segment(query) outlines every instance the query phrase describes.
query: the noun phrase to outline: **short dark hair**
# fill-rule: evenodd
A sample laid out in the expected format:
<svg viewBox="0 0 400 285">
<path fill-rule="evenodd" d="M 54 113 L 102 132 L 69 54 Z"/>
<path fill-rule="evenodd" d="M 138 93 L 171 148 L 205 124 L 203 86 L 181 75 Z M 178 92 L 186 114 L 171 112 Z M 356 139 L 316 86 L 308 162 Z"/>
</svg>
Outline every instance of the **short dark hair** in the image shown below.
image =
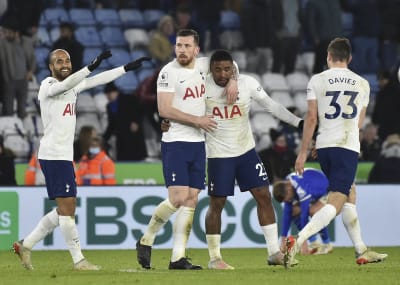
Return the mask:
<svg viewBox="0 0 400 285">
<path fill-rule="evenodd" d="M 276 181 L 273 185 L 273 196 L 277 202 L 281 203 L 283 202 L 286 195 L 286 188 L 285 186 L 287 182 L 286 180 L 279 180 L 281 181 Z"/>
<path fill-rule="evenodd" d="M 69 22 L 61 22 L 59 26 L 60 29 L 63 28 L 69 29 L 70 31 L 74 31 L 75 27 L 74 24 L 73 24 Z"/>
<path fill-rule="evenodd" d="M 233 59 L 231 54 L 226 50 L 221 49 L 213 52 L 210 59 L 210 65 L 217 61 L 228 61 L 233 62 Z"/>
<path fill-rule="evenodd" d="M 332 58 L 333 61 L 344 61 L 348 62 L 350 58 L 352 50 L 350 42 L 347 38 L 336 38 L 332 40 L 328 46 L 327 50 L 330 54 Z"/>
<path fill-rule="evenodd" d="M 177 32 L 176 36 L 179 37 L 185 37 L 192 36 L 196 45 L 199 45 L 199 36 L 197 32 L 195 30 L 191 29 L 181 29 Z"/>
</svg>

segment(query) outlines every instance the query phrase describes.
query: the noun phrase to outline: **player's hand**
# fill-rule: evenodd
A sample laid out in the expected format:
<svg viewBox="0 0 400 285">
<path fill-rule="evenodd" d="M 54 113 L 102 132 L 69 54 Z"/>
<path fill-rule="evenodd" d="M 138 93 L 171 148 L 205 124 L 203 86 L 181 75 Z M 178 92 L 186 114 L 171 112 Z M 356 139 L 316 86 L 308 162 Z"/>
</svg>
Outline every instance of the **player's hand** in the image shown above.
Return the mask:
<svg viewBox="0 0 400 285">
<path fill-rule="evenodd" d="M 100 63 L 101 65 L 102 60 L 106 59 L 112 56 L 112 54 L 110 50 L 105 50 L 107 51 L 104 51 L 100 54 L 87 66 L 90 71 L 92 71 L 99 67 Z"/>
<path fill-rule="evenodd" d="M 168 119 L 164 119 L 161 121 L 161 125 L 160 127 L 162 132 L 167 132 L 169 130 L 170 126 L 171 125 L 169 120 Z"/>
<path fill-rule="evenodd" d="M 304 171 L 304 167 L 307 157 L 307 153 L 300 151 L 300 152 L 297 157 L 295 164 L 295 171 L 298 175 L 302 175 Z"/>
<path fill-rule="evenodd" d="M 224 94 L 227 98 L 227 104 L 231 105 L 231 104 L 235 103 L 238 97 L 239 92 L 238 89 L 238 85 L 236 80 L 230 79 L 225 88 L 224 87 L 223 96 Z"/>
<path fill-rule="evenodd" d="M 197 118 L 194 124 L 195 126 L 204 130 L 208 132 L 211 132 L 217 128 L 217 122 L 211 118 L 213 118 L 213 116 L 211 115 L 207 115 L 205 116 L 197 117 Z"/>
<path fill-rule="evenodd" d="M 135 70 L 141 67 L 142 67 L 143 60 L 144 61 L 149 61 L 153 59 L 150 57 L 139 57 L 141 58 L 134 60 L 136 61 L 129 62 L 129 63 L 124 65 L 124 68 L 126 72 L 133 70 Z"/>
</svg>

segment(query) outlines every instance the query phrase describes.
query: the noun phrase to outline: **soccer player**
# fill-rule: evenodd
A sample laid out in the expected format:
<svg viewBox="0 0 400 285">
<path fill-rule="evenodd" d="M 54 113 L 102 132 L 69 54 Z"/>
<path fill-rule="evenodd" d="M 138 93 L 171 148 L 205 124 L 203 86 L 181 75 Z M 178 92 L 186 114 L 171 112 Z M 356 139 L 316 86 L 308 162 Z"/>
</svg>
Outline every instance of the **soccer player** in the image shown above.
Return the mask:
<svg viewBox="0 0 400 285">
<path fill-rule="evenodd" d="M 40 142 L 38 157 L 45 179 L 49 199 L 56 201 L 57 207 L 45 215 L 31 233 L 22 240 L 14 242 L 13 249 L 20 259 L 23 266 L 29 270 L 33 269 L 31 261 L 31 248 L 41 240 L 59 226 L 73 260 L 73 268 L 77 270 L 99 270 L 100 267 L 87 261 L 81 251 L 79 237 L 75 221 L 76 198 L 77 190 L 73 165 L 73 144 L 76 122 L 76 105 L 77 95 L 84 90 L 109 82 L 121 76 L 127 72 L 139 68 L 143 60 L 147 60 L 151 58 L 144 57 L 120 67 L 109 70 L 92 77 L 86 77 L 99 66 L 103 60 L 111 56 L 111 51 L 104 51 L 87 66 L 71 75 L 72 66 L 70 57 L 67 51 L 60 49 L 56 49 L 49 54 L 49 68 L 51 72 L 51 76 L 44 79 L 41 83 L 38 95 L 44 128 L 44 134 Z"/>
<path fill-rule="evenodd" d="M 269 256 L 267 262 L 271 265 L 283 265 L 283 255 L 279 248 L 277 226 L 269 190 L 268 177 L 264 167 L 255 150 L 255 143 L 252 132 L 249 119 L 250 104 L 253 99 L 264 108 L 282 121 L 297 127 L 303 121 L 295 116 L 281 105 L 271 99 L 255 79 L 247 75 L 239 74 L 238 79 L 238 85 L 239 93 L 236 102 L 231 105 L 226 104 L 223 91 L 234 70 L 234 66 L 231 54 L 224 50 L 218 50 L 213 53 L 210 60 L 210 68 L 211 72 L 206 81 L 206 113 L 212 115 L 218 126 L 214 131 L 206 133 L 206 140 L 208 163 L 208 194 L 210 198 L 210 204 L 206 215 L 205 226 L 210 259 L 208 265 L 209 269 L 233 269 L 233 267 L 223 261 L 220 250 L 221 230 L 221 214 L 228 196 L 234 196 L 235 178 L 242 192 L 249 191 L 256 201 L 258 220 L 266 241 Z"/>
<path fill-rule="evenodd" d="M 274 198 L 280 203 L 284 202 L 282 223 L 281 228 L 281 250 L 286 248 L 286 240 L 292 220 L 300 231 L 305 226 L 309 218 L 326 203 L 327 195 L 328 180 L 321 170 L 307 168 L 304 172 L 302 176 L 298 175 L 294 172 L 289 174 L 285 180 L 274 182 L 273 193 Z M 308 250 L 307 243 L 303 243 L 302 254 L 327 254 L 333 250 L 328 233 L 327 227 L 324 227 L 319 233 L 322 239 L 323 245 L 318 244 L 316 235 L 310 236 L 309 240 L 311 247 L 311 251 Z"/>
<path fill-rule="evenodd" d="M 308 83 L 307 91 L 308 109 L 303 132 L 301 147 L 295 165 L 296 172 L 301 175 L 304 173 L 304 165 L 306 161 L 308 149 L 318 121 L 319 127 L 316 143 L 318 158 L 322 170 L 328 178 L 329 184 L 328 189 L 329 193 L 327 204 L 319 210 L 299 233 L 297 239 L 291 236 L 287 240 L 287 250 L 285 254 L 285 266 L 291 266 L 297 253 L 303 244 L 309 237 L 328 225 L 338 214 L 342 212 L 342 220 L 355 248 L 357 264 L 383 261 L 388 254 L 381 254 L 368 250 L 366 246 L 362 241 L 355 203 L 355 192 L 352 188 L 355 178 L 360 148 L 359 131 L 364 119 L 369 99 L 370 86 L 366 80 L 348 69 L 348 65 L 351 60 L 351 46 L 349 40 L 345 38 L 336 38 L 330 42 L 327 51 L 327 62 L 329 69 L 313 76 Z"/>
<path fill-rule="evenodd" d="M 194 212 L 198 199 L 199 192 L 204 189 L 205 175 L 205 158 L 204 131 L 210 132 L 216 128 L 216 122 L 209 116 L 205 115 L 205 80 L 209 67 L 208 58 L 196 58 L 199 52 L 199 36 L 195 30 L 184 29 L 177 32 L 175 49 L 176 59 L 164 66 L 159 75 L 157 85 L 157 93 L 158 109 L 161 117 L 167 118 L 172 122 L 169 132 L 163 132 L 161 147 L 162 155 L 163 173 L 168 192 L 168 198 L 159 204 L 155 210 L 144 234 L 136 243 L 137 259 L 143 268 L 147 269 L 151 268 L 151 249 L 156 235 L 174 213 L 179 209 L 173 227 L 173 246 L 172 255 L 169 265 L 169 269 L 193 270 L 202 269 L 200 265 L 193 265 L 185 255 L 185 250 L 192 225 Z M 227 89 L 228 97 L 224 99 L 229 103 L 233 101 L 237 95 L 237 86 L 235 80 L 230 80 L 231 84 Z"/>
</svg>

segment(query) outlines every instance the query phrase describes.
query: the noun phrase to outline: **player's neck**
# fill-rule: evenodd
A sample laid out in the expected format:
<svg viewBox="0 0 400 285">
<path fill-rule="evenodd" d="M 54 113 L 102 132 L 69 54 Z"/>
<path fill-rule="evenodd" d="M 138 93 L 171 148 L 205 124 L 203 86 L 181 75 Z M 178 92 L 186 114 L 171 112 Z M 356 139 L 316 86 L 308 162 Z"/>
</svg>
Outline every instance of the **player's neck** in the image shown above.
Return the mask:
<svg viewBox="0 0 400 285">
<path fill-rule="evenodd" d="M 332 62 L 330 65 L 330 68 L 348 68 L 348 64 L 346 62 L 338 61 L 334 61 L 336 62 Z"/>
</svg>

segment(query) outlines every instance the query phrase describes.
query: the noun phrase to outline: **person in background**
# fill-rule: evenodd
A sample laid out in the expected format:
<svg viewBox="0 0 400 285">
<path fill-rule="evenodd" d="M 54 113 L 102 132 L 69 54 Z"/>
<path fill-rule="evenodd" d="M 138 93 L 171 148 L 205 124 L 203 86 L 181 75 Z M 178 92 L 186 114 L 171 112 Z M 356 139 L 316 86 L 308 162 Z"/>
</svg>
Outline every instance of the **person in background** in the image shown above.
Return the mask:
<svg viewBox="0 0 400 285">
<path fill-rule="evenodd" d="M 380 139 L 377 134 L 377 128 L 374 124 L 370 123 L 363 128 L 363 129 L 360 134 L 360 157 L 359 159 L 363 161 L 376 161 L 379 156 L 381 149 L 382 143 Z"/>
<path fill-rule="evenodd" d="M 157 60 L 157 65 L 162 66 L 169 62 L 173 58 L 174 52 L 173 48 L 175 40 L 175 34 L 174 21 L 172 17 L 168 15 L 164 15 L 159 21 L 157 31 L 153 33 L 149 41 L 148 48 L 149 52 L 153 59 Z"/>
<path fill-rule="evenodd" d="M 260 159 L 263 163 L 269 178 L 270 184 L 277 180 L 282 180 L 292 171 L 293 165 L 296 159 L 296 154 L 293 150 L 289 149 L 285 135 L 281 132 L 274 129 L 270 129 L 270 135 L 272 143 L 272 146 L 259 152 Z"/>
<path fill-rule="evenodd" d="M 115 165 L 113 161 L 106 153 L 102 147 L 101 140 L 98 136 L 91 139 L 89 148 L 87 154 L 84 154 L 79 162 L 79 165 L 76 171 L 76 177 L 78 185 L 116 185 L 115 172 Z"/>
<path fill-rule="evenodd" d="M 3 136 L 0 136 L 0 185 L 3 186 L 13 186 L 17 185 L 15 177 L 15 167 L 14 162 L 15 156 L 13 152 L 9 149 L 4 146 L 4 140 Z"/>
<path fill-rule="evenodd" d="M 4 20 L 3 28 L 4 38 L 0 38 L 0 72 L 2 84 L 2 90 L 3 116 L 14 116 L 14 100 L 17 99 L 17 114 L 19 118 L 24 119 L 26 116 L 26 107 L 28 91 L 28 81 L 33 80 L 33 76 L 36 66 L 36 62 L 32 40 L 31 40 L 26 37 L 21 35 L 19 31 L 20 25 L 17 19 L 13 18 L 9 18 Z"/>
<path fill-rule="evenodd" d="M 44 175 L 41 169 L 39 161 L 37 157 L 37 152 L 34 152 L 31 157 L 28 164 L 28 168 L 25 171 L 24 184 L 28 186 L 41 185 L 45 185 L 45 180 Z"/>
<path fill-rule="evenodd" d="M 74 28 L 73 24 L 66 22 L 62 22 L 59 27 L 60 33 L 59 37 L 53 44 L 52 49 L 62 49 L 66 50 L 70 54 L 72 62 L 72 72 L 75 72 L 80 69 L 83 65 L 83 56 L 84 48 L 82 44 L 75 38 L 74 32 Z"/>
<path fill-rule="evenodd" d="M 110 83 L 105 86 L 104 91 L 108 99 L 107 107 L 107 112 L 108 124 L 103 136 L 104 143 L 107 143 L 113 134 L 116 138 L 116 160 L 121 161 L 137 161 L 144 160 L 147 156 L 147 152 L 142 125 L 143 119 L 144 118 L 143 109 L 140 104 L 140 99 L 136 97 L 138 96 L 121 94 L 120 90 L 116 87 L 114 83 Z"/>
<path fill-rule="evenodd" d="M 79 132 L 78 139 L 74 141 L 73 150 L 74 148 L 74 161 L 77 162 L 81 159 L 82 156 L 88 153 L 89 148 L 92 138 L 96 137 L 97 133 L 96 129 L 92 126 L 88 125 L 83 125 L 85 126 L 82 126 Z"/>
<path fill-rule="evenodd" d="M 187 4 L 189 3 L 181 3 L 181 4 L 177 6 L 175 13 L 175 18 L 174 16 L 176 28 L 177 30 L 184 29 L 190 29 L 197 30 L 197 28 L 193 21 L 192 16 L 192 11 L 190 5 Z"/>
<path fill-rule="evenodd" d="M 387 183 L 396 184 L 400 183 L 400 134 L 392 134 L 387 137 L 382 146 L 382 149 L 380 154 L 373 166 L 369 174 L 368 183 Z"/>
</svg>

